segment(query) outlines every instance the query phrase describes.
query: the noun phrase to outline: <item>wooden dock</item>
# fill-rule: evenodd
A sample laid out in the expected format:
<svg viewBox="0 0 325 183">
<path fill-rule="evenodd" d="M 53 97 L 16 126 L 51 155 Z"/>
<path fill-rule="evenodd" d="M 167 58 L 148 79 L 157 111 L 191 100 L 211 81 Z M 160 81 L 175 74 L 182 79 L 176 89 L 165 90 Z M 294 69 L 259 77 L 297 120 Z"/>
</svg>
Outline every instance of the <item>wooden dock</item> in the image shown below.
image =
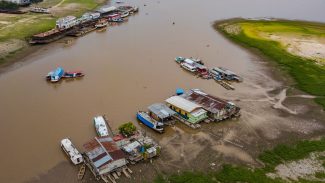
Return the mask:
<svg viewBox="0 0 325 183">
<path fill-rule="evenodd" d="M 215 81 L 226 89 L 229 90 L 234 90 L 235 89 L 232 85 L 225 81 L 221 80 L 217 80 Z"/>
</svg>

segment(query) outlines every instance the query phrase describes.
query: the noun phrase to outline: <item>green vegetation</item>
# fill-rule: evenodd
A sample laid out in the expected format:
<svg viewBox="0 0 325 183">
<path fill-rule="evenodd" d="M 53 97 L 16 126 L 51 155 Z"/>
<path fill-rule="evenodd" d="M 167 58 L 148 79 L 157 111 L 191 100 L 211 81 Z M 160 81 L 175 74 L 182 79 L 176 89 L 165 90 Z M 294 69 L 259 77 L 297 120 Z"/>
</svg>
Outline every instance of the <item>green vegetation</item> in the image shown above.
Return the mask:
<svg viewBox="0 0 325 183">
<path fill-rule="evenodd" d="M 129 123 L 126 123 L 122 125 L 118 128 L 120 133 L 125 136 L 127 137 L 133 135 L 135 133 L 136 129 L 136 128 L 132 122 L 127 122 Z"/>
<path fill-rule="evenodd" d="M 202 182 L 207 183 L 213 182 L 232 183 L 236 182 L 257 183 L 282 183 L 286 181 L 278 178 L 273 179 L 265 175 L 268 173 L 273 172 L 276 165 L 289 161 L 302 159 L 309 155 L 309 153 L 314 152 L 321 152 L 325 151 L 325 137 L 320 140 L 308 141 L 301 141 L 295 144 L 291 145 L 279 145 L 272 150 L 262 153 L 258 158 L 265 164 L 265 168 L 256 168 L 254 169 L 242 166 L 224 165 L 220 171 L 207 173 L 207 174 L 199 172 L 184 172 L 180 174 L 175 174 L 165 177 L 160 175 L 155 179 L 155 183 L 163 183 L 167 182 L 174 183 L 198 183 Z M 324 177 L 324 172 L 319 172 L 314 176 L 320 178 Z M 297 182 L 311 182 L 315 183 L 319 181 L 314 181 L 301 179 Z"/>
<path fill-rule="evenodd" d="M 4 1 L 0 1 L 0 9 L 3 10 L 16 10 L 20 7 L 16 4 L 11 2 Z"/>
<path fill-rule="evenodd" d="M 325 37 L 325 25 L 318 23 L 301 22 L 293 21 L 265 21 L 261 20 L 257 21 L 239 19 L 241 20 L 233 20 L 215 24 L 214 27 L 235 42 L 247 47 L 256 49 L 263 53 L 265 56 L 275 61 L 280 67 L 291 75 L 296 82 L 296 87 L 308 93 L 319 97 L 314 100 L 325 108 L 325 65 L 315 63 L 315 60 L 308 58 L 304 58 L 288 52 L 286 47 L 291 44 L 284 45 L 280 40 L 275 41 L 269 38 L 273 35 L 285 37 L 297 37 L 306 39 L 310 38 L 323 40 Z"/>
</svg>

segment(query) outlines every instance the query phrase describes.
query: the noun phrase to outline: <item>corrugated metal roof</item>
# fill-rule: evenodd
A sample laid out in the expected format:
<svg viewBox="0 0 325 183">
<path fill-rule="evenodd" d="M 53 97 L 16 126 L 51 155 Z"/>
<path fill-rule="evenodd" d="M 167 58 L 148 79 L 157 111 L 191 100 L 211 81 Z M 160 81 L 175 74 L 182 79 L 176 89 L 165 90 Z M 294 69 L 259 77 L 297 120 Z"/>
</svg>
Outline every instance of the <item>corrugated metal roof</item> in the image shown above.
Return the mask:
<svg viewBox="0 0 325 183">
<path fill-rule="evenodd" d="M 97 138 L 91 140 L 83 145 L 86 151 L 86 154 L 92 162 L 94 166 L 98 169 L 111 162 L 117 160 L 126 158 L 126 156 L 122 150 L 118 147 L 111 137 L 95 137 Z"/>
<path fill-rule="evenodd" d="M 160 103 L 156 103 L 154 104 L 153 104 L 148 107 L 149 111 L 150 111 L 156 115 L 160 118 L 162 119 L 167 118 L 175 114 L 176 112 L 172 110 L 167 106 L 164 104 Z"/>
<path fill-rule="evenodd" d="M 216 113 L 222 109 L 225 108 L 228 103 L 228 102 L 224 100 L 211 95 L 207 94 L 200 90 L 196 89 L 192 90 L 190 92 L 183 95 L 182 96 L 182 97 L 199 105 L 203 106 L 204 109 L 210 112 L 215 113 Z"/>
<path fill-rule="evenodd" d="M 191 112 L 196 109 L 201 107 L 203 107 L 190 101 L 179 96 L 173 96 L 165 100 L 166 102 L 175 106 L 185 111 L 190 113 Z"/>
</svg>

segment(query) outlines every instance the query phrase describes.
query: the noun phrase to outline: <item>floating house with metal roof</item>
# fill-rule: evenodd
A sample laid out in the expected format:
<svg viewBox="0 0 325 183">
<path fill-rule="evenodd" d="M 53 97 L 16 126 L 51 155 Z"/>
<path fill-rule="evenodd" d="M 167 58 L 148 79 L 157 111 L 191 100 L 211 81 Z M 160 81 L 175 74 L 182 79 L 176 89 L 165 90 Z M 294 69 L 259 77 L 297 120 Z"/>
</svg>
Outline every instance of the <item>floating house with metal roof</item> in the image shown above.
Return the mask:
<svg viewBox="0 0 325 183">
<path fill-rule="evenodd" d="M 113 140 L 111 137 L 105 136 L 107 137 L 96 137 L 83 145 L 85 149 L 85 159 L 86 163 L 90 169 L 96 177 L 99 176 L 109 173 L 113 172 L 126 165 L 127 163 L 126 157 L 125 153 L 121 150 Z"/>
<path fill-rule="evenodd" d="M 180 96 L 185 99 L 203 107 L 208 113 L 209 118 L 215 121 L 219 121 L 222 120 L 236 116 L 238 116 L 240 111 L 240 108 L 238 107 L 233 103 L 219 98 L 206 93 L 198 89 L 193 89 L 188 92 Z"/>
<path fill-rule="evenodd" d="M 168 106 L 188 122 L 193 124 L 198 123 L 207 118 L 207 111 L 203 109 L 203 107 L 180 96 L 173 96 L 165 100 L 166 101 Z"/>
<path fill-rule="evenodd" d="M 169 108 L 169 107 L 162 103 L 156 103 L 151 105 L 148 108 L 150 117 L 151 117 L 160 122 L 166 122 L 171 120 L 173 115 L 174 115 L 177 113 Z"/>
</svg>

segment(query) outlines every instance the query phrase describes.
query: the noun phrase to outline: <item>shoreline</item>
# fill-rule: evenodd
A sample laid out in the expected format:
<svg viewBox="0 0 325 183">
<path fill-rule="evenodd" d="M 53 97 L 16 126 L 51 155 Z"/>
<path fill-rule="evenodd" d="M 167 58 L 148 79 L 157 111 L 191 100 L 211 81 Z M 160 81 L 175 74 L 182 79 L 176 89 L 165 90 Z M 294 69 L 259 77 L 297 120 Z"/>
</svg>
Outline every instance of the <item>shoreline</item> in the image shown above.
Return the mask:
<svg viewBox="0 0 325 183">
<path fill-rule="evenodd" d="M 12 68 L 15 64 L 23 60 L 24 58 L 25 57 L 30 55 L 41 48 L 45 46 L 43 45 L 30 45 L 27 40 L 28 37 L 23 37 L 23 39 L 17 38 L 1 38 L 4 39 L 0 42 L 1 46 L 8 50 L 7 51 L 3 51 L 2 55 L 0 55 L 0 75 L 6 72 Z M 53 17 L 47 21 L 51 22 L 53 18 L 54 18 L 61 14 L 65 15 L 66 14 L 80 14 L 84 13 L 88 11 L 92 11 L 100 6 L 107 4 L 110 0 L 100 0 L 98 1 L 94 0 L 94 3 L 96 3 L 96 7 L 92 8 L 93 9 L 84 8 L 80 10 L 75 11 L 72 9 L 64 9 L 67 7 L 63 6 L 61 11 L 58 15 L 46 14 L 45 15 L 41 14 L 36 14 L 35 16 L 46 18 L 47 17 Z M 14 41 L 13 45 L 14 43 L 18 41 L 14 47 L 10 47 L 10 41 Z M 63 1 L 60 1 L 57 5 L 61 6 Z M 54 44 L 61 40 L 59 40 L 49 44 Z M 59 8 L 54 6 L 53 8 L 57 9 Z M 81 6 L 83 4 L 77 4 Z M 77 3 L 70 3 L 72 4 L 76 4 Z M 0 13 L 0 15 L 2 14 L 4 13 Z M 30 16 L 32 15 L 34 14 L 30 14 Z M 53 24 L 54 28 L 55 24 Z M 45 4 L 47 3 L 46 1 Z M 18 43 L 21 42 L 20 44 Z"/>
<path fill-rule="evenodd" d="M 243 32 L 243 28 L 239 24 L 248 22 L 253 24 L 262 22 L 271 23 L 275 22 L 292 24 L 302 26 L 305 24 L 313 26 L 320 26 L 325 27 L 325 23 L 307 21 L 295 20 L 276 19 L 266 20 L 255 20 L 240 18 L 234 18 L 230 19 L 215 21 L 212 26 L 214 30 L 218 32 L 228 40 L 236 45 L 241 47 L 247 50 L 263 59 L 267 60 L 270 64 L 274 65 L 276 69 L 280 71 L 282 75 L 286 76 L 286 80 L 290 81 L 290 86 L 303 92 L 311 95 L 316 96 L 314 100 L 318 105 L 322 106 L 323 110 L 325 109 L 325 105 L 324 101 L 325 95 L 321 90 L 311 89 L 305 86 L 303 86 L 305 82 L 300 78 L 302 77 L 297 77 L 297 73 L 291 69 L 291 65 L 294 65 L 294 63 L 282 63 L 282 59 L 289 56 L 291 60 L 300 64 L 305 64 L 305 68 L 309 66 L 312 69 L 318 69 L 318 74 L 322 69 L 324 73 L 325 65 L 320 65 L 314 60 L 297 55 L 291 53 L 286 50 L 282 50 L 283 53 L 277 53 L 276 49 L 272 55 L 271 51 L 266 51 L 269 45 L 263 45 L 263 43 L 257 44 L 249 43 L 257 40 L 257 38 L 251 38 L 244 33 Z M 229 26 L 239 26 L 237 32 L 227 32 L 226 27 Z M 278 45 L 273 47 L 278 47 L 277 49 L 284 49 L 280 47 L 280 41 L 279 43 L 272 40 L 263 40 L 264 43 L 270 42 L 271 44 L 277 43 Z M 307 77 L 310 75 L 306 73 L 302 73 Z M 271 74 L 275 77 L 276 73 Z M 316 86 L 317 82 L 313 85 Z"/>
</svg>

